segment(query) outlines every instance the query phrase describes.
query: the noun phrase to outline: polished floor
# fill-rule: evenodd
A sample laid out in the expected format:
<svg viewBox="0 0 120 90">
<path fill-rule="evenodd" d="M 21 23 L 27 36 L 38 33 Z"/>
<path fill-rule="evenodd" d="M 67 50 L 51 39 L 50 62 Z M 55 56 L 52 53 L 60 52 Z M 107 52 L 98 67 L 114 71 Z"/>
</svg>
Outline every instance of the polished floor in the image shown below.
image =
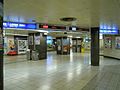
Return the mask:
<svg viewBox="0 0 120 90">
<path fill-rule="evenodd" d="M 5 60 L 8 60 L 10 63 L 5 63 L 4 68 L 4 89 L 7 90 L 120 90 L 120 60 L 117 60 L 108 58 L 100 57 L 100 66 L 91 66 L 90 63 L 90 54 L 88 53 L 74 53 L 70 55 L 56 55 L 56 53 L 54 52 L 49 52 L 48 55 L 48 59 L 44 60 L 34 61 L 28 61 L 26 60 L 26 56 L 24 55 L 8 57 L 4 56 Z M 16 59 L 18 59 L 17 61 L 19 61 L 20 58 L 20 62 L 17 62 L 16 61 Z M 11 63 L 15 61 L 16 63 Z M 10 60 L 12 60 L 12 62 L 9 61 Z"/>
<path fill-rule="evenodd" d="M 26 55 L 22 55 L 12 56 L 6 56 L 5 54 L 4 59 L 5 57 L 4 62 L 4 64 L 7 64 L 20 62 L 27 61 L 26 57 L 27 59 Z"/>
</svg>

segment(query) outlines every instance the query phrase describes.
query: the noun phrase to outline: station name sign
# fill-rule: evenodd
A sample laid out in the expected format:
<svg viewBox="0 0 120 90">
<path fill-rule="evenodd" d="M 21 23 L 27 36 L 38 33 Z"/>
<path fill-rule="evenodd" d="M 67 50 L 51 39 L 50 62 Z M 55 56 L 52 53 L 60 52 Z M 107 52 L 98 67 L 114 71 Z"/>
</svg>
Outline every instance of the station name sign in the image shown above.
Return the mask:
<svg viewBox="0 0 120 90">
<path fill-rule="evenodd" d="M 22 23 L 10 22 L 3 22 L 3 28 L 15 28 L 19 29 L 17 28 L 24 29 L 37 29 L 37 25 L 33 23 Z"/>
</svg>

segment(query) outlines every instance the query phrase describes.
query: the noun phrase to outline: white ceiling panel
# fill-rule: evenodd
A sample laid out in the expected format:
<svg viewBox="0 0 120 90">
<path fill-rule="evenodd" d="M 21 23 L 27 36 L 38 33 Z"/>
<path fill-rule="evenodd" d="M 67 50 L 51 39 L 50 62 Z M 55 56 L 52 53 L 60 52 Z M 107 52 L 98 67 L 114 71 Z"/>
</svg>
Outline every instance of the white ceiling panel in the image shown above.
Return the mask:
<svg viewBox="0 0 120 90">
<path fill-rule="evenodd" d="M 120 13 L 120 0 L 4 0 L 4 20 L 10 21 L 27 22 L 31 22 L 32 20 L 36 20 L 34 21 L 42 23 L 59 24 L 68 25 L 68 24 L 77 25 L 83 27 L 97 26 L 100 23 L 117 24 L 119 27 L 120 21 L 120 17 L 119 19 Z M 74 22 L 65 22 L 58 20 L 63 17 L 74 17 L 78 19 Z"/>
</svg>

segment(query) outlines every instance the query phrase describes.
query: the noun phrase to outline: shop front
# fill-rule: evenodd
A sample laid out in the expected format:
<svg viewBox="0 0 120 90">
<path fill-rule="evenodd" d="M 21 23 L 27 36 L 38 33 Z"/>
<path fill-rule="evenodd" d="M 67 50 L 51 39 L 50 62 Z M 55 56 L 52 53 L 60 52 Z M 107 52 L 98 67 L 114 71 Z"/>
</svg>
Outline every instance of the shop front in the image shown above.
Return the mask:
<svg viewBox="0 0 120 90">
<path fill-rule="evenodd" d="M 11 22 L 3 22 L 4 34 L 4 54 L 7 55 L 15 55 L 22 54 L 26 54 L 26 50 L 28 49 L 28 34 L 31 30 L 35 30 L 36 28 L 36 24 L 26 23 Z"/>
</svg>

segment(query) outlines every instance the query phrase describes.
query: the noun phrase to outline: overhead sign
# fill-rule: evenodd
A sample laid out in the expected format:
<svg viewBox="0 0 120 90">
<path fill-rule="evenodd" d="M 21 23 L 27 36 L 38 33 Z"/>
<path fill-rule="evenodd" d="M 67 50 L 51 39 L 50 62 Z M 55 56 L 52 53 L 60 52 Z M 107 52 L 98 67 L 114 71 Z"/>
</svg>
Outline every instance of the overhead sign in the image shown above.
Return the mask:
<svg viewBox="0 0 120 90">
<path fill-rule="evenodd" d="M 102 34 L 118 34 L 119 33 L 117 29 L 101 29 L 100 32 Z"/>
<path fill-rule="evenodd" d="M 39 24 L 39 28 L 44 29 L 52 29 L 52 30 L 56 29 L 57 31 L 57 29 L 66 30 L 66 26 L 64 26 L 52 25 L 43 24 Z"/>
<path fill-rule="evenodd" d="M 117 26 L 115 25 L 110 25 L 104 24 L 100 24 L 100 33 L 103 34 L 118 34 L 119 32 L 119 30 Z"/>
<path fill-rule="evenodd" d="M 75 26 L 71 26 L 70 28 L 69 26 L 69 30 L 75 31 L 80 29 L 79 28 Z"/>
<path fill-rule="evenodd" d="M 32 23 L 22 23 L 10 22 L 3 22 L 3 28 L 14 28 L 27 29 L 37 29 L 37 25 Z"/>
</svg>

